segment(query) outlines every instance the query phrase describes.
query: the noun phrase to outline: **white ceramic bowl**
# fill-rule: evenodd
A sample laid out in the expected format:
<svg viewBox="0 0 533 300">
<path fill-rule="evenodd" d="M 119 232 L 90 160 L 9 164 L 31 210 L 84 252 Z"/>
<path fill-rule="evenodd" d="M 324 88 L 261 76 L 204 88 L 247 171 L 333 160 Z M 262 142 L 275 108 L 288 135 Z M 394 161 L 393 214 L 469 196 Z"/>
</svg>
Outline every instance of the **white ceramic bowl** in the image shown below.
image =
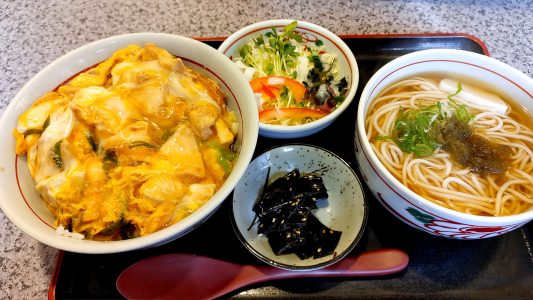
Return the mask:
<svg viewBox="0 0 533 300">
<path fill-rule="evenodd" d="M 137 33 L 111 37 L 88 44 L 70 52 L 50 64 L 33 77 L 18 93 L 5 110 L 0 120 L 0 136 L 3 141 L 0 145 L 0 169 L 0 207 L 10 220 L 24 232 L 41 242 L 50 246 L 68 251 L 84 253 L 114 253 L 153 246 L 165 243 L 185 234 L 196 227 L 214 212 L 233 189 L 244 172 L 252 157 L 258 136 L 258 119 L 256 106 L 247 100 L 254 95 L 252 90 L 239 71 L 229 59 L 211 47 L 190 38 L 168 34 L 154 33 Z M 35 189 L 34 182 L 30 176 L 25 161 L 25 157 L 16 157 L 15 152 L 15 141 L 12 135 L 12 130 L 16 126 L 19 116 L 38 98 L 45 93 L 52 90 L 72 76 L 108 58 L 114 51 L 134 43 L 142 45 L 148 41 L 168 50 L 172 54 L 182 58 L 186 65 L 217 81 L 227 96 L 227 105 L 236 112 L 239 124 L 239 132 L 236 144 L 240 149 L 239 156 L 232 173 L 211 199 L 195 212 L 181 221 L 169 227 L 143 237 L 128 240 L 107 242 L 86 240 L 79 240 L 58 235 L 53 227 L 54 218 L 47 208 Z"/>
<path fill-rule="evenodd" d="M 533 80 L 524 74 L 510 66 L 487 56 L 465 51 L 437 49 L 415 52 L 395 59 L 378 70 L 368 82 L 362 93 L 358 108 L 355 137 L 355 149 L 358 163 L 364 179 L 377 199 L 394 215 L 406 223 L 413 227 L 438 236 L 460 239 L 476 239 L 492 237 L 505 233 L 520 227 L 533 219 L 533 210 L 516 215 L 496 217 L 470 215 L 442 207 L 427 200 L 408 189 L 389 172 L 383 166 L 370 146 L 366 133 L 364 122 L 369 104 L 382 89 L 395 82 L 404 78 L 427 73 L 447 74 L 461 78 L 471 78 L 496 91 L 505 98 L 512 99 L 524 107 L 531 115 L 533 111 Z"/>
<path fill-rule="evenodd" d="M 311 145 L 292 144 L 271 149 L 254 159 L 235 188 L 233 196 L 232 209 L 232 216 L 233 226 L 239 238 L 247 249 L 262 261 L 275 267 L 292 270 L 310 270 L 326 267 L 338 261 L 344 257 L 354 248 L 364 232 L 368 214 L 368 208 L 359 179 L 347 163 L 330 151 Z M 334 254 L 316 259 L 311 258 L 302 260 L 295 254 L 275 255 L 270 246 L 266 236 L 257 234 L 258 223 L 250 227 L 254 220 L 255 214 L 252 210 L 264 186 L 269 167 L 270 169 L 270 178 L 277 178 L 299 167 L 301 174 L 316 172 L 318 169 L 328 191 L 328 199 L 326 203 L 318 204 L 319 208 L 313 212 L 318 219 L 329 228 L 343 232 Z"/>
<path fill-rule="evenodd" d="M 315 133 L 323 129 L 329 125 L 349 106 L 355 95 L 359 80 L 359 73 L 357 63 L 353 54 L 349 48 L 342 39 L 330 31 L 320 26 L 310 23 L 298 20 L 298 24 L 295 30 L 301 33 L 305 36 L 309 43 L 313 43 L 318 39 L 323 41 L 324 45 L 328 52 L 337 54 L 339 64 L 339 71 L 346 76 L 350 87 L 345 99 L 341 105 L 328 115 L 318 120 L 307 124 L 292 126 L 285 126 L 259 123 L 259 135 L 271 138 L 294 138 L 307 136 Z M 241 47 L 252 39 L 263 33 L 267 32 L 274 28 L 282 30 L 284 26 L 290 24 L 294 20 L 269 20 L 246 26 L 231 35 L 219 46 L 218 50 L 231 58 L 237 55 Z M 255 97 L 249 100 L 255 102 Z"/>
</svg>

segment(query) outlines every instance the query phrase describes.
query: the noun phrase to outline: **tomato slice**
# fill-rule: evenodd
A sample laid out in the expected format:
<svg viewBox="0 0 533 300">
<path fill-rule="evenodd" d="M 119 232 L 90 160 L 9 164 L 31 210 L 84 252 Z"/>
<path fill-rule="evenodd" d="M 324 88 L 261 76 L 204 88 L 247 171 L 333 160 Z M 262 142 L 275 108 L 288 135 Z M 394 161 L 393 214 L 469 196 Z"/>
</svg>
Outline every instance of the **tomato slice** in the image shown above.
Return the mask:
<svg viewBox="0 0 533 300">
<path fill-rule="evenodd" d="M 267 77 L 262 77 L 254 79 L 250 82 L 251 87 L 255 93 L 262 93 L 270 98 L 274 98 L 280 95 L 283 86 L 286 86 L 292 93 L 297 103 L 305 97 L 306 88 L 303 84 L 293 79 L 287 77 L 279 76 L 269 76 Z"/>
<path fill-rule="evenodd" d="M 267 123 L 274 120 L 293 119 L 299 119 L 307 117 L 315 119 L 319 119 L 327 115 L 328 113 L 323 111 L 305 108 L 273 108 L 264 110 L 259 113 L 259 118 L 260 122 Z"/>
</svg>

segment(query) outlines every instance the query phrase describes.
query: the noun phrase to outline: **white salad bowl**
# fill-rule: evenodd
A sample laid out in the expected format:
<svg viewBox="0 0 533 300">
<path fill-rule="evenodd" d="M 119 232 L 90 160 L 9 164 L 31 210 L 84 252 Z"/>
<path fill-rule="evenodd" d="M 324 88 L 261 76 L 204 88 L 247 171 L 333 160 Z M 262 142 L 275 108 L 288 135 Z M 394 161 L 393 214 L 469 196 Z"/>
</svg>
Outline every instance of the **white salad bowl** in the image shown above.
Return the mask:
<svg viewBox="0 0 533 300">
<path fill-rule="evenodd" d="M 322 268 L 330 265 L 342 259 L 354 248 L 364 233 L 368 215 L 368 207 L 361 184 L 357 176 L 347 163 L 330 151 L 315 146 L 300 144 L 291 144 L 275 148 L 265 152 L 253 160 L 234 190 L 232 206 L 232 221 L 235 232 L 243 244 L 249 251 L 263 262 L 279 268 L 291 270 L 309 270 Z M 255 221 L 255 214 L 252 208 L 260 196 L 264 187 L 267 174 L 269 173 L 270 182 L 292 171 L 297 168 L 303 174 L 313 173 L 321 175 L 328 194 L 328 200 L 319 200 L 318 209 L 312 212 L 323 224 L 334 230 L 342 232 L 339 242 L 333 254 L 316 259 L 310 258 L 302 260 L 295 254 L 276 255 L 268 243 L 268 238 L 257 233 L 258 225 Z"/>
<path fill-rule="evenodd" d="M 478 216 L 455 211 L 436 204 L 423 198 L 406 187 L 389 172 L 380 161 L 371 147 L 365 128 L 365 120 L 369 104 L 384 88 L 399 80 L 419 75 L 435 74 L 452 76 L 458 78 L 468 78 L 498 93 L 505 99 L 511 99 L 525 109 L 529 116 L 533 118 L 533 79 L 510 66 L 490 57 L 470 52 L 458 50 L 437 49 L 416 52 L 402 56 L 386 64 L 373 75 L 363 90 L 358 107 L 355 136 L 355 151 L 360 170 L 365 181 L 376 198 L 388 211 L 410 226 L 437 236 L 459 239 L 476 239 L 493 237 L 517 229 L 533 219 L 533 209 L 519 214 L 506 216 Z"/>
<path fill-rule="evenodd" d="M 199 225 L 215 211 L 231 192 L 248 166 L 254 152 L 258 134 L 258 118 L 256 105 L 247 101 L 254 95 L 248 83 L 244 81 L 241 73 L 229 59 L 211 47 L 190 38 L 170 34 L 152 33 L 135 33 L 111 37 L 93 42 L 72 51 L 57 59 L 34 76 L 17 94 L 5 110 L 0 120 L 0 135 L 3 142 L 0 146 L 0 150 L 3 154 L 0 158 L 0 207 L 10 220 L 25 233 L 43 243 L 59 249 L 82 253 L 112 253 L 150 247 L 165 243 L 184 235 Z M 239 154 L 232 172 L 225 182 L 209 201 L 192 214 L 173 225 L 148 235 L 133 239 L 117 241 L 97 241 L 73 238 L 57 234 L 54 225 L 54 217 L 35 189 L 35 184 L 28 171 L 25 157 L 17 157 L 15 153 L 15 140 L 12 135 L 12 130 L 17 126 L 18 118 L 38 98 L 47 92 L 54 90 L 59 85 L 78 73 L 108 58 L 117 50 L 131 44 L 143 45 L 146 43 L 154 43 L 177 57 L 181 57 L 187 66 L 218 82 L 225 94 L 228 107 L 235 112 L 238 120 L 239 130 L 235 146 Z"/>
<path fill-rule="evenodd" d="M 322 41 L 327 52 L 332 53 L 336 55 L 339 63 L 339 72 L 347 78 L 349 88 L 344 101 L 335 109 L 330 113 L 324 117 L 306 124 L 291 126 L 276 125 L 259 123 L 259 134 L 264 137 L 285 139 L 290 138 L 304 137 L 315 133 L 325 128 L 333 122 L 351 103 L 355 95 L 358 86 L 359 78 L 359 72 L 356 60 L 352 52 L 342 39 L 330 31 L 318 25 L 302 21 L 298 21 L 295 31 L 303 35 L 305 44 L 313 44 L 318 40 Z M 218 50 L 232 59 L 237 56 L 241 47 L 259 35 L 271 31 L 272 27 L 278 30 L 283 30 L 284 26 L 290 24 L 294 20 L 269 20 L 249 25 L 239 30 L 231 35 L 219 46 Z M 249 101 L 256 103 L 254 98 L 250 98 Z"/>
</svg>

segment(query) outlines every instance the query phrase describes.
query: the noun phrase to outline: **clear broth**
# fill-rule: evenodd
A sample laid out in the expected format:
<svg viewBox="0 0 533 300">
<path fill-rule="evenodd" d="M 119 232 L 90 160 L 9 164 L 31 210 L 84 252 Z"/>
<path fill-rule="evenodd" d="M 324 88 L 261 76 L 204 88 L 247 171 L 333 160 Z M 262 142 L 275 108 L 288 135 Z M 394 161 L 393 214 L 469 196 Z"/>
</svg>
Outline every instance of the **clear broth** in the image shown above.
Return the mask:
<svg viewBox="0 0 533 300">
<path fill-rule="evenodd" d="M 441 80 L 447 78 L 456 80 L 478 88 L 498 96 L 510 107 L 509 116 L 513 119 L 529 129 L 533 131 L 533 112 L 529 112 L 525 107 L 508 97 L 504 91 L 498 90 L 489 84 L 480 80 L 467 76 L 450 73 L 427 73 L 416 76 L 410 76 L 404 79 L 415 77 L 423 77 L 434 81 L 438 84 Z"/>
</svg>

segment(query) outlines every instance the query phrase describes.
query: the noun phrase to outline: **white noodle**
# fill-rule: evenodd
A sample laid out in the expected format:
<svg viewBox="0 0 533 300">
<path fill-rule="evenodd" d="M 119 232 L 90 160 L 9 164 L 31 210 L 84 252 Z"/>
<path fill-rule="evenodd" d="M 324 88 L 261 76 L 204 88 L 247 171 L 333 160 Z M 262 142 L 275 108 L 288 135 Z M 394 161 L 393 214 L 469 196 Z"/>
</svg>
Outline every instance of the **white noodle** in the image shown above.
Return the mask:
<svg viewBox="0 0 533 300">
<path fill-rule="evenodd" d="M 419 158 L 410 153 L 405 153 L 391 140 L 376 140 L 376 136 L 392 136 L 396 119 L 399 115 L 400 107 L 405 108 L 423 107 L 434 104 L 439 101 L 448 102 L 447 94 L 439 90 L 434 80 L 417 77 L 398 82 L 388 87 L 371 102 L 365 124 L 373 149 L 386 168 L 405 185 L 425 198 L 440 205 L 468 213 L 486 215 L 504 215 L 513 214 L 533 208 L 533 144 L 533 131 L 511 117 L 510 112 L 504 114 L 488 111 L 480 107 L 475 107 L 454 96 L 456 103 L 466 104 L 471 109 L 476 112 L 473 125 L 477 134 L 493 143 L 504 145 L 510 148 L 510 169 L 503 175 L 481 175 L 454 163 L 450 155 L 438 148 L 432 156 Z"/>
</svg>

